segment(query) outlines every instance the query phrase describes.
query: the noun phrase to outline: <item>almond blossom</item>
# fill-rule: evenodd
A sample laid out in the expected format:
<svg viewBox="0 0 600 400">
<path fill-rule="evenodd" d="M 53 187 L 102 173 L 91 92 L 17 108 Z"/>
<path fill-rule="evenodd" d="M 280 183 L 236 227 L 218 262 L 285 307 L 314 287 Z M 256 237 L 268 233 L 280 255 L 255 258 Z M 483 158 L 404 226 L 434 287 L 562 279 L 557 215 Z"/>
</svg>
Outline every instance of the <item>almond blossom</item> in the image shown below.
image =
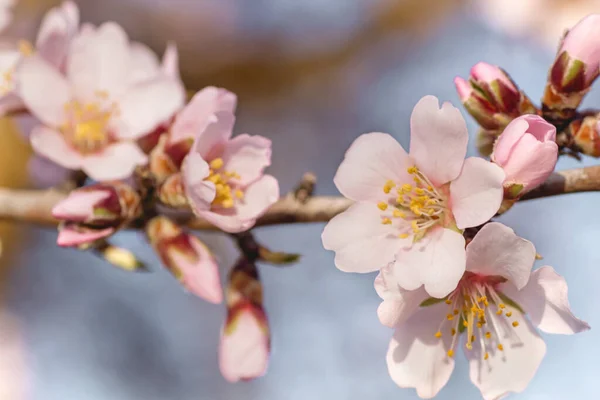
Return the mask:
<svg viewBox="0 0 600 400">
<path fill-rule="evenodd" d="M 567 285 L 563 277 L 557 274 L 552 267 L 545 266 L 531 272 L 536 253 L 533 244 L 515 235 L 510 228 L 496 222 L 485 225 L 466 248 L 466 271 L 455 289 L 442 299 L 431 298 L 422 288 L 412 291 L 402 290 L 391 265 L 383 269 L 376 279 L 375 288 L 383 301 L 378 310 L 379 318 L 384 325 L 396 328 L 387 353 L 388 370 L 392 378 L 400 387 L 415 388 L 421 398 L 433 398 L 447 383 L 454 368 L 456 354 L 462 347 L 469 363 L 471 381 L 477 386 L 485 400 L 499 399 L 509 393 L 523 391 L 535 374 L 546 352 L 546 346 L 535 327 L 547 333 L 572 334 L 588 330 L 588 324 L 576 318 L 571 312 L 567 296 Z"/>
<path fill-rule="evenodd" d="M 36 38 L 35 46 L 24 40 L 19 41 L 16 48 L 0 49 L 0 115 L 4 115 L 9 112 L 24 107 L 23 103 L 15 91 L 16 77 L 15 71 L 20 60 L 34 54 L 38 55 L 56 68 L 64 69 L 66 56 L 71 41 L 76 33 L 79 26 L 79 11 L 76 5 L 70 1 L 66 1 L 59 6 L 53 8 L 45 14 Z"/>
<path fill-rule="evenodd" d="M 339 191 L 346 197 L 356 201 L 348 210 L 332 219 L 325 228 L 322 237 L 324 248 L 336 251 L 335 264 L 341 271 L 366 273 L 379 270 L 392 262 L 399 286 L 412 291 L 423 285 L 429 294 L 441 298 L 454 290 L 465 269 L 465 241 L 462 234 L 463 229 L 479 225 L 489 220 L 498 211 L 503 195 L 502 185 L 504 174 L 501 168 L 480 158 L 472 157 L 465 160 L 468 138 L 466 124 L 458 109 L 445 102 L 440 109 L 437 98 L 427 95 L 416 104 L 411 117 L 411 142 L 409 155 L 391 135 L 383 133 L 371 133 L 362 135 L 352 144 L 337 172 L 334 181 Z"/>
<path fill-rule="evenodd" d="M 232 138 L 235 116 L 229 111 L 219 111 L 210 117 L 208 125 L 197 135 L 190 154 L 185 158 L 182 168 L 183 180 L 188 200 L 195 214 L 204 218 L 226 232 L 240 232 L 251 228 L 259 217 L 265 213 L 269 207 L 279 199 L 279 186 L 277 180 L 272 176 L 264 174 L 264 169 L 271 164 L 271 141 L 261 136 L 253 136 L 242 134 Z"/>
<path fill-rule="evenodd" d="M 81 169 L 94 180 L 122 179 L 128 177 L 136 166 L 146 164 L 147 158 L 134 141 L 138 138 L 147 134 L 170 117 L 183 105 L 184 93 L 180 83 L 162 75 L 142 82 L 135 82 L 131 77 L 131 69 L 135 61 L 127 36 L 120 26 L 109 22 L 95 29 L 84 29 L 74 38 L 69 51 L 65 76 L 56 68 L 39 56 L 35 55 L 22 61 L 18 69 L 18 92 L 30 112 L 44 124 L 32 130 L 31 143 L 37 153 L 66 168 L 74 170 Z"/>
<path fill-rule="evenodd" d="M 535 188 L 544 182 L 554 170 L 558 159 L 558 146 L 556 142 L 556 128 L 539 116 L 529 114 L 517 118 L 510 123 L 496 141 L 491 159 L 503 168 L 506 175 L 504 186 L 510 198 L 516 198 Z"/>
</svg>

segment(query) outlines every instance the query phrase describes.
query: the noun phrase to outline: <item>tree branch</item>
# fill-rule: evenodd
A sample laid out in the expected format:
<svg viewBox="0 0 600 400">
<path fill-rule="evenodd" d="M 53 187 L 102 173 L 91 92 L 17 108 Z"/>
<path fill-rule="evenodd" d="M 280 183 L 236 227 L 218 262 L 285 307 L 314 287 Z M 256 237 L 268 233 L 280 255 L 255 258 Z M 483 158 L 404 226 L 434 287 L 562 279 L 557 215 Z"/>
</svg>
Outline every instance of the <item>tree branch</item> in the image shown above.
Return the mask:
<svg viewBox="0 0 600 400">
<path fill-rule="evenodd" d="M 342 197 L 328 196 L 310 196 L 298 198 L 294 191 L 281 199 L 271 207 L 267 213 L 257 221 L 256 226 L 296 223 L 326 222 L 349 207 L 353 202 Z M 56 226 L 58 222 L 51 216 L 51 211 L 55 204 L 66 197 L 66 193 L 54 189 L 46 190 L 21 190 L 0 188 L 0 220 L 23 222 L 46 226 Z M 593 191 L 600 191 L 600 166 L 593 166 L 556 172 L 540 187 L 525 195 L 521 201 L 554 196 L 563 194 Z M 219 230 L 203 219 L 197 218 L 190 218 L 184 222 L 190 229 L 207 230 Z"/>
</svg>

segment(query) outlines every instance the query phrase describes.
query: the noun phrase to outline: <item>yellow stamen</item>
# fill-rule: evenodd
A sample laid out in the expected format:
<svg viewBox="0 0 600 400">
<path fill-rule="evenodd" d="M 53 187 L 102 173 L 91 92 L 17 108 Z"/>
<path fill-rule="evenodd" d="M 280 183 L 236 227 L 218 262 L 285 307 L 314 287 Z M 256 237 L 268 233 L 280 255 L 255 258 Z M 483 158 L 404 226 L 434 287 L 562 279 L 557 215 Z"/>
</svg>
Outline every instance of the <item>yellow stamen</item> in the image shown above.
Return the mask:
<svg viewBox="0 0 600 400">
<path fill-rule="evenodd" d="M 445 303 L 449 305 L 450 304 L 453 302 L 449 299 L 447 299 L 446 298 Z"/>
<path fill-rule="evenodd" d="M 384 193 L 389 194 L 392 188 L 396 186 L 396 185 L 392 180 L 388 180 L 384 185 L 383 189 Z"/>
<path fill-rule="evenodd" d="M 23 40 L 19 40 L 18 45 L 19 51 L 24 57 L 31 56 L 34 52 L 34 48 L 30 41 Z"/>
<path fill-rule="evenodd" d="M 502 303 L 501 303 L 497 306 L 501 309 L 504 309 L 506 306 Z"/>
<path fill-rule="evenodd" d="M 447 320 L 453 320 L 454 318 L 453 314 L 448 314 L 447 316 Z"/>
<path fill-rule="evenodd" d="M 418 170 L 416 166 L 412 166 L 408 168 L 407 171 L 410 174 L 414 174 L 418 172 Z"/>
<path fill-rule="evenodd" d="M 503 351 L 504 349 L 502 344 L 498 344 L 497 346 L 498 350 Z"/>
<path fill-rule="evenodd" d="M 384 211 L 388 208 L 388 204 L 382 201 L 383 202 L 379 202 L 377 205 L 380 210 Z"/>
<path fill-rule="evenodd" d="M 435 337 L 437 338 L 441 338 L 442 336 L 442 335 L 441 331 L 439 331 L 435 333 Z"/>
<path fill-rule="evenodd" d="M 453 357 L 454 353 L 453 349 L 449 349 L 447 352 L 447 356 L 451 358 Z"/>
<path fill-rule="evenodd" d="M 456 329 L 452 328 L 451 329 L 451 336 L 454 336 L 456 333 Z"/>
<path fill-rule="evenodd" d="M 399 238 L 404 239 L 408 238 L 409 236 L 409 234 L 407 233 L 401 233 L 403 234 L 399 234 Z"/>
<path fill-rule="evenodd" d="M 407 216 L 403 212 L 397 209 L 394 209 L 393 212 L 393 217 L 400 218 L 404 218 Z"/>
<path fill-rule="evenodd" d="M 389 225 L 392 224 L 392 220 L 390 218 L 384 217 L 381 222 L 381 223 L 385 225 Z"/>
<path fill-rule="evenodd" d="M 489 356 L 489 354 L 487 351 L 484 355 L 484 360 L 488 360 Z"/>
<path fill-rule="evenodd" d="M 216 158 L 212 160 L 209 165 L 210 165 L 211 169 L 216 170 L 218 170 L 222 168 L 224 164 L 224 162 L 222 158 Z"/>
<path fill-rule="evenodd" d="M 491 332 L 486 332 L 485 334 L 485 338 L 488 339 L 492 338 L 491 337 Z"/>
<path fill-rule="evenodd" d="M 511 317 L 512 316 L 512 312 L 508 311 L 510 312 L 506 312 L 506 317 Z"/>
<path fill-rule="evenodd" d="M 512 324 L 513 327 L 518 327 L 519 323 L 518 321 L 513 321 Z"/>
</svg>

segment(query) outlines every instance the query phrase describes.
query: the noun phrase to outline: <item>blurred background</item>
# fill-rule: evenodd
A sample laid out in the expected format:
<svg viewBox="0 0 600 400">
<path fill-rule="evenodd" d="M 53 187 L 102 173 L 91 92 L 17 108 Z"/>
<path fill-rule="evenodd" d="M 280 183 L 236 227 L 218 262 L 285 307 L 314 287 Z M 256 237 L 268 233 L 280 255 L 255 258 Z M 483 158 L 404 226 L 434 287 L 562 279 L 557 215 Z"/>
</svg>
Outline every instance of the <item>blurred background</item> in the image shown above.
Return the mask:
<svg viewBox="0 0 600 400">
<path fill-rule="evenodd" d="M 301 262 L 289 268 L 260 267 L 273 337 L 273 352 L 268 376 L 251 383 L 229 384 L 220 376 L 217 363 L 217 344 L 225 306 L 213 306 L 185 293 L 158 262 L 141 235 L 131 232 L 119 234 L 117 242 L 136 251 L 155 271 L 151 274 L 130 274 L 115 269 L 88 254 L 56 248 L 55 231 L 22 225 L 1 225 L 3 242 L 0 326 L 0 400 L 21 400 L 17 390 L 27 387 L 27 400 L 192 400 L 417 399 L 414 391 L 397 388 L 388 376 L 384 358 L 392 331 L 378 324 L 376 312 L 379 300 L 373 289 L 373 275 L 342 274 L 333 266 L 333 254 L 321 248 L 322 224 L 257 228 L 257 237 L 273 249 L 304 254 Z M 480 60 L 503 66 L 532 99 L 539 99 L 561 33 L 588 13 L 600 11 L 599 0 L 286 0 L 78 0 L 83 20 L 98 23 L 111 19 L 123 25 L 132 39 L 146 43 L 161 55 L 168 39 L 179 44 L 183 80 L 193 91 L 208 85 L 224 86 L 240 95 L 237 131 L 264 135 L 274 140 L 272 174 L 279 178 L 283 192 L 292 188 L 306 170 L 313 170 L 318 176 L 317 194 L 338 194 L 331 180 L 349 144 L 362 132 L 390 131 L 405 147 L 409 142 L 409 114 L 419 98 L 428 93 L 460 105 L 451 80 L 457 75 L 467 76 L 471 66 Z M 533 201 L 518 205 L 501 219 L 534 244 L 545 259 L 538 265 L 551 264 L 569 281 L 571 305 L 578 316 L 589 322 L 593 330 L 575 337 L 547 336 L 548 354 L 530 386 L 518 399 L 592 398 L 597 392 L 600 328 L 600 293 L 595 286 L 600 279 L 598 208 L 600 192 Z M 21 188 L 28 185 L 25 166 L 30 152 L 8 120 L 0 122 L 0 184 Z M 15 9 L 15 20 L 2 39 L 32 38 L 44 12 L 60 1 L 20 0 Z M 479 399 L 479 392 L 469 383 L 466 362 L 461 362 L 439 399 Z M 238 255 L 224 234 L 200 234 L 221 260 L 223 278 Z M 591 92 L 583 106 L 599 107 L 600 91 Z M 573 159 L 560 160 L 559 169 L 582 165 Z M 467 116 L 472 134 L 477 125 Z M 583 165 L 592 165 L 595 160 L 585 159 Z M 469 154 L 477 154 L 472 143 Z"/>
</svg>

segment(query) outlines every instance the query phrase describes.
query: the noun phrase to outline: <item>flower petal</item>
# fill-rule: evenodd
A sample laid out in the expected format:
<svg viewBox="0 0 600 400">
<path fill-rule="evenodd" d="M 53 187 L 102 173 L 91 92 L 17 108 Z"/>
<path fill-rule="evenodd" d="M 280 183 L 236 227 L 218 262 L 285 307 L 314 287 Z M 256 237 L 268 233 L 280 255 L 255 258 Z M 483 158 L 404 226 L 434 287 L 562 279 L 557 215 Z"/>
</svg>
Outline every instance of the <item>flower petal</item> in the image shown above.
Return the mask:
<svg viewBox="0 0 600 400">
<path fill-rule="evenodd" d="M 40 120 L 47 125 L 55 127 L 60 125 L 65 118 L 64 105 L 71 100 L 71 95 L 69 85 L 62 75 L 54 68 L 40 57 L 34 55 L 26 58 L 19 64 L 16 72 L 17 78 L 17 91 L 30 112 Z"/>
<path fill-rule="evenodd" d="M 95 206 L 100 202 L 110 197 L 111 196 L 111 192 L 107 190 L 102 190 L 86 191 L 80 190 L 78 191 L 72 191 L 68 196 L 53 207 L 52 212 L 52 216 L 57 219 L 84 221 L 93 219 Z"/>
<path fill-rule="evenodd" d="M 516 183 L 525 185 L 524 191 L 533 189 L 543 183 L 553 171 L 556 165 L 558 158 L 558 146 L 554 141 L 540 142 L 532 134 L 525 134 L 514 147 L 509 160 L 503 167 L 506 177 L 507 183 Z"/>
<path fill-rule="evenodd" d="M 173 116 L 179 108 L 183 106 L 185 99 L 185 95 L 183 89 L 180 84 L 172 80 L 164 78 L 159 78 L 133 86 L 119 101 L 120 118 L 110 122 L 115 125 L 114 128 L 119 138 L 126 139 L 136 139 L 151 132 L 158 126 Z"/>
<path fill-rule="evenodd" d="M 466 247 L 467 261 L 467 271 L 486 276 L 501 276 L 507 279 L 519 289 L 523 288 L 528 282 L 535 259 L 536 253 L 534 245 L 529 241 L 517 236 L 512 229 L 500 223 L 492 222 L 487 224 L 477 233 L 472 241 Z"/>
<path fill-rule="evenodd" d="M 438 99 L 433 96 L 425 96 L 415 105 L 411 117 L 411 128 L 410 155 L 415 161 L 418 168 L 437 186 L 441 185 L 455 179 L 460 173 L 466 153 L 468 140 L 468 133 L 465 121 L 458 109 L 446 101 L 440 109 Z"/>
<path fill-rule="evenodd" d="M 553 268 L 549 266 L 545 266 L 536 270 L 532 273 L 528 283 L 522 290 L 512 293 L 506 293 L 519 303 L 529 316 L 532 323 L 544 332 L 556 334 L 573 334 L 591 329 L 588 324 L 574 316 L 570 308 L 568 297 L 568 289 L 567 284 L 564 278 L 555 272 Z"/>
<path fill-rule="evenodd" d="M 70 1 L 65 1 L 61 6 L 53 8 L 46 13 L 40 25 L 36 40 L 36 48 L 39 54 L 52 65 L 60 69 L 64 67 L 64 63 L 72 36 L 76 33 L 79 23 L 79 11 L 76 5 Z"/>
<path fill-rule="evenodd" d="M 466 261 L 465 248 L 465 240 L 462 234 L 452 230 L 439 227 L 431 229 L 424 238 L 414 244 L 408 249 L 404 249 L 397 254 L 395 266 L 395 275 L 399 286 L 407 290 L 415 290 L 422 285 L 430 296 L 438 298 L 443 298 L 455 289 L 465 270 Z"/>
<path fill-rule="evenodd" d="M 246 188 L 244 199 L 238 203 L 231 209 L 220 211 L 200 211 L 199 215 L 226 232 L 235 233 L 247 230 L 254 226 L 256 219 L 263 215 L 279 198 L 279 188 L 278 181 L 273 177 L 269 175 L 265 175 Z"/>
<path fill-rule="evenodd" d="M 226 111 L 232 114 L 235 112 L 236 104 L 236 95 L 225 90 L 214 87 L 206 87 L 195 94 L 188 104 L 179 112 L 171 129 L 171 135 L 169 139 L 171 143 L 190 138 L 194 138 L 203 132 L 211 121 L 211 116 L 220 111 Z"/>
<path fill-rule="evenodd" d="M 374 284 L 376 292 L 383 300 L 378 308 L 377 312 L 380 322 L 384 325 L 390 327 L 394 327 L 405 322 L 409 318 L 419 309 L 419 305 L 430 296 L 422 288 L 412 291 L 407 291 L 399 287 L 394 276 L 393 262 L 382 268 L 376 278 Z"/>
<path fill-rule="evenodd" d="M 374 203 L 359 202 L 354 204 L 346 211 L 336 216 L 326 225 L 322 235 L 322 241 L 325 249 L 335 251 L 335 264 L 337 268 L 345 272 L 355 272 L 364 273 L 376 271 L 384 267 L 394 260 L 395 255 L 406 241 L 398 238 L 397 228 L 382 224 L 381 212 Z"/>
<path fill-rule="evenodd" d="M 131 52 L 130 81 L 132 84 L 140 83 L 147 80 L 155 78 L 160 74 L 160 69 L 158 57 L 156 55 L 149 47 L 144 44 L 137 42 L 132 42 L 130 50 Z"/>
<path fill-rule="evenodd" d="M 455 362 L 453 358 L 447 356 L 447 352 L 451 345 L 451 335 L 445 335 L 438 339 L 434 336 L 438 329 L 438 325 L 445 317 L 446 308 L 441 304 L 421 309 L 403 324 L 397 328 L 391 341 L 387 355 L 387 362 L 388 370 L 393 381 L 402 388 L 415 388 L 419 397 L 428 399 L 434 397 L 446 385 L 453 371 Z"/>
<path fill-rule="evenodd" d="M 518 393 L 525 389 L 535 374 L 546 352 L 546 345 L 529 321 L 518 310 L 507 307 L 513 314 L 513 320 L 519 323 L 518 327 L 514 328 L 507 322 L 505 317 L 490 313 L 488 317 L 498 329 L 502 337 L 492 335 L 491 339 L 485 339 L 486 349 L 489 355 L 488 361 L 483 359 L 484 352 L 481 348 L 481 340 L 474 340 L 472 350 L 465 350 L 465 355 L 469 361 L 471 382 L 481 391 L 484 400 L 493 400 L 502 398 L 511 392 Z M 496 348 L 500 342 L 503 346 L 503 352 Z"/>
<path fill-rule="evenodd" d="M 199 155 L 191 152 L 184 160 L 182 167 L 182 171 L 186 195 L 193 211 L 197 214 L 201 211 L 206 211 L 210 209 L 212 201 L 215 199 L 216 192 L 215 183 L 205 180 L 209 175 L 210 168 L 207 162 Z"/>
<path fill-rule="evenodd" d="M 384 197 L 383 188 L 387 181 L 391 180 L 397 183 L 412 182 L 412 177 L 408 174 L 407 169 L 412 164 L 407 154 L 400 144 L 389 134 L 373 132 L 359 136 L 347 151 L 344 159 L 340 165 L 334 179 L 335 184 L 339 191 L 346 197 L 356 201 L 379 201 Z"/>
<path fill-rule="evenodd" d="M 181 80 L 179 68 L 179 56 L 177 47 L 174 42 L 169 42 L 163 56 L 161 67 L 164 74 L 168 77 L 177 81 Z"/>
<path fill-rule="evenodd" d="M 235 307 L 229 312 L 226 324 L 223 328 L 219 348 L 219 362 L 220 370 L 224 378 L 230 382 L 253 379 L 264 375 L 267 370 L 270 350 L 270 341 L 266 316 L 262 310 L 251 304 L 244 304 L 239 307 Z"/>
<path fill-rule="evenodd" d="M 57 245 L 61 247 L 72 247 L 90 243 L 97 240 L 109 237 L 115 232 L 115 228 L 111 227 L 102 229 L 86 229 L 78 227 L 76 224 L 66 224 L 59 229 L 57 240 Z"/>
<path fill-rule="evenodd" d="M 129 82 L 129 76 L 131 65 L 131 54 L 127 35 L 119 25 L 113 22 L 106 22 L 93 31 L 88 30 L 81 32 L 73 39 L 68 59 L 67 76 L 73 87 L 75 95 L 79 101 L 95 101 L 98 90 L 108 92 L 110 99 L 115 99 L 126 89 Z"/>
<path fill-rule="evenodd" d="M 460 229 L 476 226 L 486 222 L 494 216 L 500 207 L 503 197 L 503 182 L 505 177 L 504 173 L 500 167 L 481 158 L 475 157 L 471 157 L 465 160 L 463 169 L 457 179 L 452 182 L 450 186 L 451 198 L 451 208 L 458 227 Z"/>
<path fill-rule="evenodd" d="M 116 180 L 128 178 L 133 172 L 138 165 L 143 165 L 147 163 L 147 157 L 139 148 L 136 144 L 129 142 L 120 142 L 111 145 L 104 149 L 101 153 L 87 156 L 83 158 L 82 169 L 89 177 L 97 181 Z"/>
<path fill-rule="evenodd" d="M 28 170 L 31 181 L 37 188 L 49 188 L 60 185 L 62 183 L 68 180 L 70 176 L 70 170 L 63 167 L 41 156 L 33 155 L 28 162 Z"/>
<path fill-rule="evenodd" d="M 222 302 L 223 298 L 223 292 L 220 280 L 218 265 L 214 257 L 205 245 L 200 242 L 195 236 L 186 234 L 183 237 L 188 240 L 195 252 L 196 257 L 195 261 L 191 261 L 186 255 L 176 249 L 168 250 L 171 260 L 181 274 L 180 279 L 182 285 L 193 294 L 205 300 L 214 304 L 218 304 Z"/>
<path fill-rule="evenodd" d="M 205 159 L 209 160 L 215 156 L 220 156 L 220 152 L 222 149 L 226 141 L 231 138 L 235 121 L 235 117 L 231 112 L 225 111 L 219 111 L 209 117 L 209 121 L 205 129 L 195 135 L 196 137 L 192 151 L 196 152 Z M 215 155 L 215 151 L 219 154 Z"/>
<path fill-rule="evenodd" d="M 224 169 L 228 171 L 235 171 L 240 175 L 240 179 L 236 181 L 243 185 L 249 184 L 259 178 L 263 173 L 264 169 L 271 164 L 271 140 L 258 135 L 252 136 L 245 134 L 241 134 L 226 143 L 222 157 L 224 162 Z"/>
<path fill-rule="evenodd" d="M 74 170 L 81 167 L 83 160 L 83 156 L 67 144 L 62 134 L 52 129 L 42 126 L 38 126 L 32 130 L 30 137 L 31 145 L 36 153 L 47 158 L 53 162 L 63 167 Z"/>
</svg>

